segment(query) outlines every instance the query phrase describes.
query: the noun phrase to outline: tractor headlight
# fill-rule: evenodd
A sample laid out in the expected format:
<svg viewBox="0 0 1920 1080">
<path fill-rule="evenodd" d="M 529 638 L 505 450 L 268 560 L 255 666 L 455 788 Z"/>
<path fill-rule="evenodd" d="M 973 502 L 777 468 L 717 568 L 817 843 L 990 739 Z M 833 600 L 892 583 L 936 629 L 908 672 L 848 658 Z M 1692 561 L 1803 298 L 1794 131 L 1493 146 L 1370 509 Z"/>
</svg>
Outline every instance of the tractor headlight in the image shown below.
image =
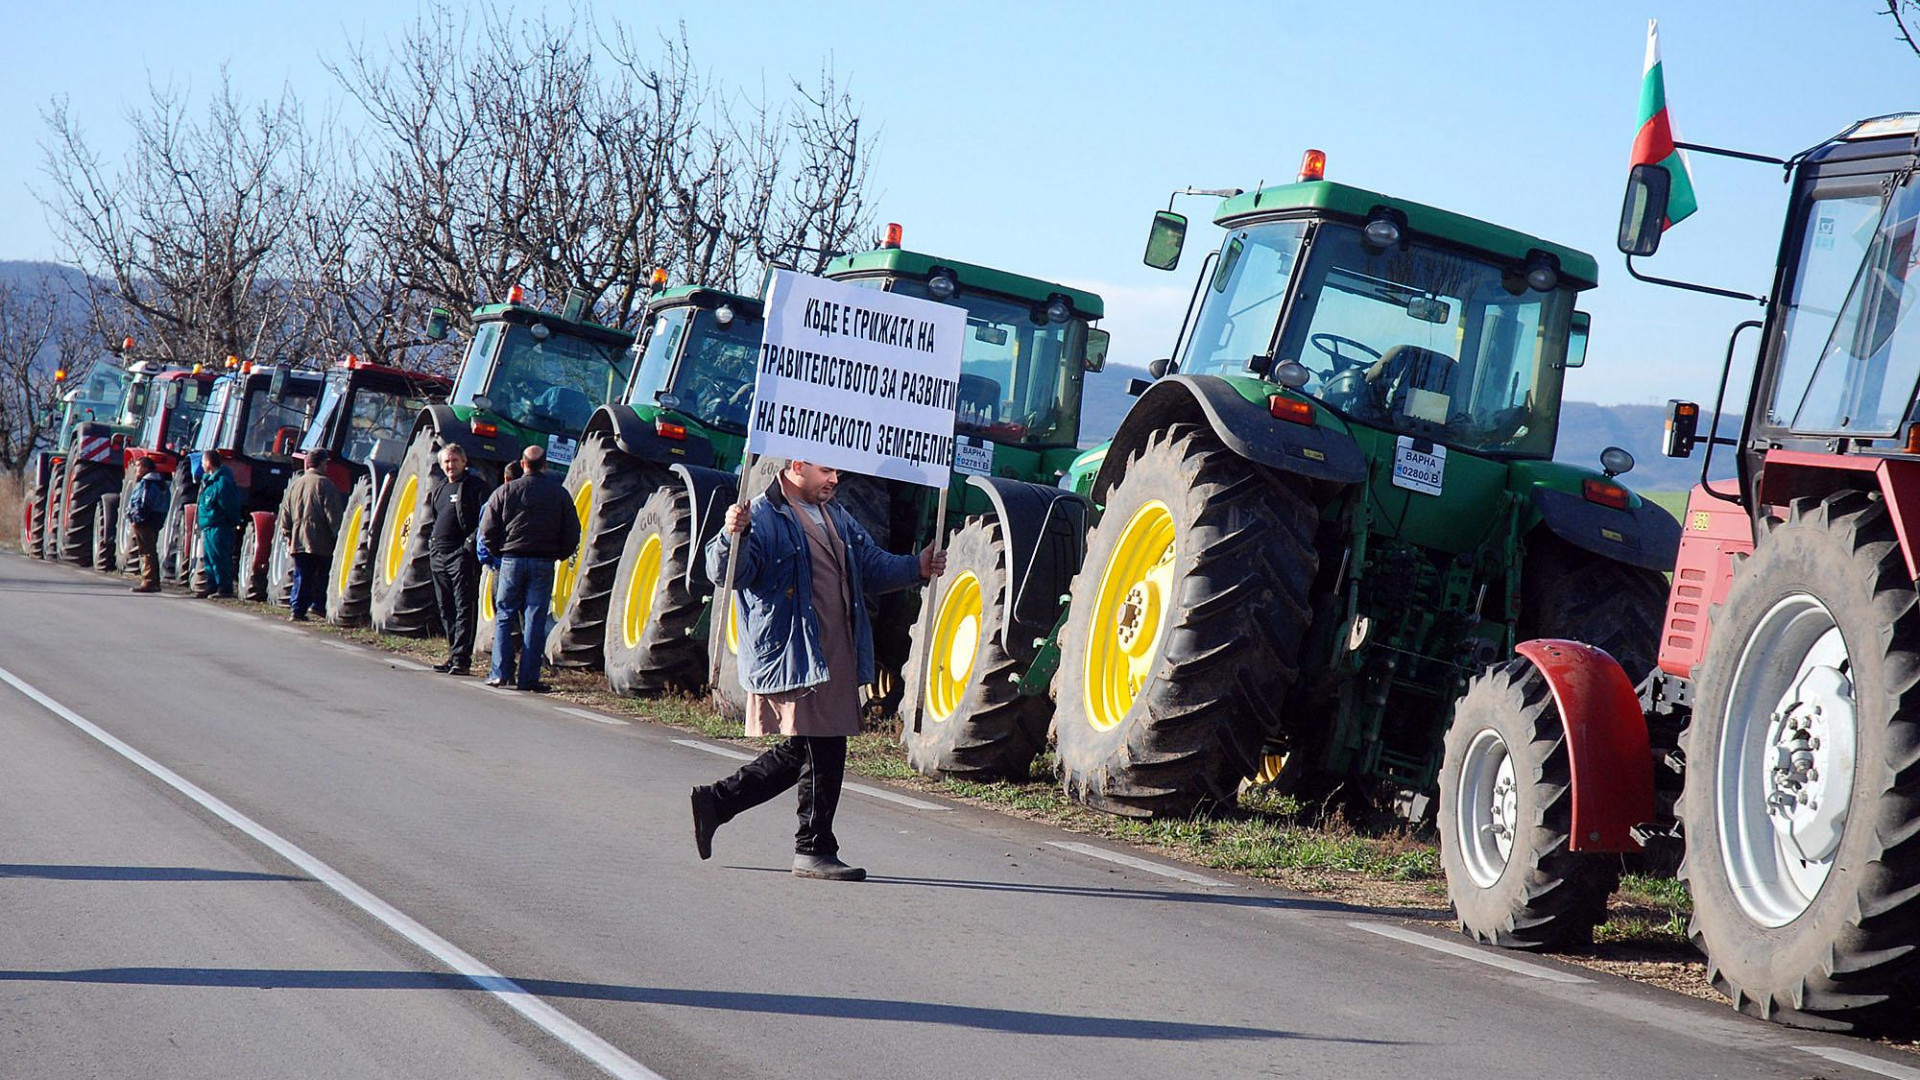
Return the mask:
<svg viewBox="0 0 1920 1080">
<path fill-rule="evenodd" d="M 723 303 L 714 310 L 714 317 L 717 324 L 724 328 L 729 326 L 734 321 L 735 313 L 731 306 Z"/>
<path fill-rule="evenodd" d="M 1054 324 L 1062 324 L 1068 321 L 1072 315 L 1072 307 L 1064 296 L 1054 295 L 1048 302 L 1045 309 L 1047 320 Z"/>
<path fill-rule="evenodd" d="M 1376 249 L 1383 250 L 1397 246 L 1401 242 L 1402 234 L 1398 223 L 1388 217 L 1378 217 L 1368 222 L 1363 229 L 1363 236 L 1368 245 Z"/>
<path fill-rule="evenodd" d="M 957 294 L 958 288 L 956 279 L 952 272 L 944 270 L 938 270 L 930 275 L 927 285 L 928 291 L 932 298 L 939 301 L 947 301 Z"/>
</svg>

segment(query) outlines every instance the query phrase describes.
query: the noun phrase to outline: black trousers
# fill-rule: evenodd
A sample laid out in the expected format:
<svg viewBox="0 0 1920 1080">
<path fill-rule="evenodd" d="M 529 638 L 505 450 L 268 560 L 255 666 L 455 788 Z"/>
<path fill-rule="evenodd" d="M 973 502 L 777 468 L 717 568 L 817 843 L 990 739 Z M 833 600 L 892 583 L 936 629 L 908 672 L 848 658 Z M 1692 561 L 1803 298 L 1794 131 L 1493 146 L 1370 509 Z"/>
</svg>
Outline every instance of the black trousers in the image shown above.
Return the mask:
<svg viewBox="0 0 1920 1080">
<path fill-rule="evenodd" d="M 838 845 L 831 829 L 844 778 L 847 747 L 846 736 L 794 736 L 770 749 L 713 787 L 722 823 L 749 809 L 772 799 L 798 784 L 798 826 L 795 845 L 797 855 L 837 856 Z"/>
<path fill-rule="evenodd" d="M 467 667 L 471 663 L 475 631 L 479 576 L 479 563 L 470 548 L 452 551 L 431 551 L 430 558 L 432 577 L 441 623 L 447 635 L 449 647 L 448 658 L 456 667 Z"/>
</svg>

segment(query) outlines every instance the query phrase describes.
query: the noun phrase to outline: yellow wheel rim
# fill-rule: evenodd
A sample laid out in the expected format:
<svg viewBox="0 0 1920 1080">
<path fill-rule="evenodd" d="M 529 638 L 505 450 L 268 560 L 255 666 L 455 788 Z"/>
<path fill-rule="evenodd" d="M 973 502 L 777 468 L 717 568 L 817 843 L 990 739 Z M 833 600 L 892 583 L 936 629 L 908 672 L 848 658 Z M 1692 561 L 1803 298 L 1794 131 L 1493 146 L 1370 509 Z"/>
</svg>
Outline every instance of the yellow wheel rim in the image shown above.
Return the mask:
<svg viewBox="0 0 1920 1080">
<path fill-rule="evenodd" d="M 489 567 L 483 567 L 479 581 L 479 608 L 482 619 L 489 623 L 496 620 L 496 610 L 494 602 L 494 570 Z"/>
<path fill-rule="evenodd" d="M 580 528 L 581 541 L 572 556 L 557 566 L 551 596 L 551 611 L 554 618 L 558 619 L 564 614 L 576 585 L 580 564 L 586 550 L 587 534 L 587 523 L 591 512 L 594 489 L 593 482 L 585 480 L 573 497 L 574 507 Z"/>
<path fill-rule="evenodd" d="M 1263 755 L 1261 764 L 1254 776 L 1250 778 L 1252 783 L 1256 785 L 1265 785 L 1274 783 L 1281 775 L 1288 759 L 1288 754 L 1267 754 Z"/>
<path fill-rule="evenodd" d="M 660 533 L 653 533 L 647 537 L 640 547 L 630 578 L 622 627 L 625 646 L 629 649 L 636 648 L 651 621 L 654 597 L 660 578 L 663 545 Z"/>
<path fill-rule="evenodd" d="M 336 569 L 336 592 L 343 597 L 347 590 L 352 569 L 359 549 L 364 519 L 365 505 L 357 502 L 344 525 L 342 555 L 339 561 L 340 565 Z"/>
<path fill-rule="evenodd" d="M 981 581 L 968 571 L 953 581 L 941 598 L 934 617 L 930 647 L 925 658 L 926 676 L 926 702 L 933 719 L 942 722 L 952 717 L 959 708 L 970 683 L 982 630 L 983 606 Z"/>
<path fill-rule="evenodd" d="M 730 654 L 737 656 L 739 652 L 740 631 L 737 602 L 730 596 L 727 605 L 727 612 L 724 638 L 726 647 Z"/>
<path fill-rule="evenodd" d="M 1083 682 L 1087 718 L 1094 728 L 1105 731 L 1117 726 L 1127 714 L 1150 675 L 1162 646 L 1174 579 L 1176 528 L 1172 513 L 1165 504 L 1156 500 L 1139 507 L 1127 522 L 1100 579 L 1091 618 Z"/>
<path fill-rule="evenodd" d="M 391 585 L 396 581 L 406 561 L 408 542 L 414 523 L 414 515 L 418 505 L 419 479 L 418 475 L 409 475 L 389 512 L 393 526 L 389 532 L 389 540 L 381 568 L 384 583 Z"/>
</svg>

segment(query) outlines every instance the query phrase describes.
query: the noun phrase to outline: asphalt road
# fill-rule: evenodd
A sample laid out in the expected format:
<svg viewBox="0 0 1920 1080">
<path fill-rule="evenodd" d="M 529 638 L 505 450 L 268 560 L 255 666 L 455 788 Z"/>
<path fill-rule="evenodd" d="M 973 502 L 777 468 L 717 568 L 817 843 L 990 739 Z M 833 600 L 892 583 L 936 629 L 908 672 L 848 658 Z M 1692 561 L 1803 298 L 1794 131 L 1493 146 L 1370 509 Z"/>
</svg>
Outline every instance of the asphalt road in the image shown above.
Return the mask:
<svg viewBox="0 0 1920 1080">
<path fill-rule="evenodd" d="M 1920 1080 L 1920 1062 L 1869 1044 L 1779 1029 L 1706 1004 L 1550 961 L 1470 948 L 1463 939 L 1212 873 L 1172 877 L 1098 856 L 1129 853 L 1014 819 L 870 786 L 842 801 L 843 853 L 875 873 L 864 885 L 800 881 L 787 874 L 793 818 L 784 800 L 723 828 L 713 862 L 698 862 L 688 833 L 687 790 L 734 767 L 711 744 L 665 729 L 564 712 L 555 701 L 498 692 L 213 603 L 127 594 L 122 580 L 0 553 L 0 1078 L 133 1077 L 1075 1077 L 1842 1077 L 1883 1075 Z"/>
</svg>

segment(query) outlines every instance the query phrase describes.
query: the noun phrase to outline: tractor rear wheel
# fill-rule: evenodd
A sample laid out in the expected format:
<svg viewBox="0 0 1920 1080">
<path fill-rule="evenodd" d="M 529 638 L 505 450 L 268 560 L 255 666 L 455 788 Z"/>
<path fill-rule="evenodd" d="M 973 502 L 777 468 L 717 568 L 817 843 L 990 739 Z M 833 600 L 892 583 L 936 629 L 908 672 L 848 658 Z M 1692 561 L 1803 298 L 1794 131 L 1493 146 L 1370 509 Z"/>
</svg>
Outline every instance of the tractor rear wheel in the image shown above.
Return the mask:
<svg viewBox="0 0 1920 1080">
<path fill-rule="evenodd" d="M 1444 877 L 1462 931 L 1479 941 L 1508 948 L 1545 949 L 1591 942 L 1593 928 L 1606 919 L 1607 899 L 1619 881 L 1620 856 L 1569 852 L 1571 819 L 1571 770 L 1565 727 L 1549 684 L 1531 661 L 1518 657 L 1475 678 L 1455 705 L 1452 724 L 1447 732 L 1439 784 L 1438 828 Z"/>
<path fill-rule="evenodd" d="M 565 479 L 580 522 L 580 544 L 572 558 L 556 566 L 552 599 L 554 622 L 547 641 L 547 657 L 557 667 L 600 667 L 608 628 L 609 599 L 614 590 L 628 533 L 643 500 L 674 478 L 663 469 L 622 452 L 611 432 L 600 432 L 585 440 Z"/>
<path fill-rule="evenodd" d="M 54 465 L 49 476 L 49 487 L 45 501 L 45 516 L 41 531 L 42 541 L 39 556 L 46 560 L 58 560 L 60 553 L 66 479 L 66 462 L 62 460 Z"/>
<path fill-rule="evenodd" d="M 267 512 L 255 512 L 243 519 L 240 529 L 236 583 L 238 598 L 258 603 L 266 603 L 269 594 L 267 564 L 271 554 L 271 547 L 262 550 L 262 536 L 273 536 L 275 515 Z"/>
<path fill-rule="evenodd" d="M 121 488 L 116 501 L 114 533 L 114 546 L 117 569 L 124 574 L 132 575 L 139 573 L 139 561 L 135 553 L 137 545 L 132 523 L 120 509 L 131 504 L 135 488 L 139 481 L 137 471 L 129 467 L 125 472 Z"/>
<path fill-rule="evenodd" d="M 44 546 L 47 505 L 50 484 L 33 484 L 26 489 L 22 502 L 21 550 L 30 557 L 40 557 Z"/>
<path fill-rule="evenodd" d="M 93 561 L 93 539 L 98 513 L 98 505 L 102 497 L 117 490 L 121 480 L 121 470 L 116 463 L 89 461 L 69 463 L 64 484 L 60 552 L 60 560 L 80 566 L 91 566 Z"/>
<path fill-rule="evenodd" d="M 92 562 L 94 568 L 105 573 L 112 573 L 116 567 L 116 539 L 120 530 L 120 495 L 116 492 L 102 496 L 96 505 L 94 527 Z"/>
<path fill-rule="evenodd" d="M 427 532 L 421 519 L 435 481 L 438 440 L 431 428 L 423 428 L 415 437 L 393 482 L 373 552 L 370 613 L 373 626 L 382 633 L 414 637 L 430 636 L 438 632 L 438 616 L 431 571 Z"/>
<path fill-rule="evenodd" d="M 197 519 L 197 490 L 191 479 L 188 461 L 182 460 L 176 468 L 170 487 L 169 513 L 158 542 L 163 580 L 184 584 L 190 583 L 196 562 L 194 536 Z"/>
<path fill-rule="evenodd" d="M 1920 802 L 1920 602 L 1887 506 L 1879 495 L 1847 490 L 1793 501 L 1785 520 L 1764 531 L 1751 555 L 1737 562 L 1725 602 L 1712 611 L 1709 647 L 1698 670 L 1691 724 L 1681 737 L 1688 767 L 1679 809 L 1688 848 L 1680 871 L 1694 898 L 1690 937 L 1706 956 L 1709 981 L 1743 1013 L 1796 1026 L 1910 1035 L 1914 1022 L 1912 990 L 1920 965 Z"/>
<path fill-rule="evenodd" d="M 291 608 L 292 574 L 292 553 L 285 533 L 275 527 L 265 570 L 266 582 L 266 602 L 270 605 Z"/>
<path fill-rule="evenodd" d="M 915 619 L 903 686 L 923 699 L 921 721 L 916 732 L 910 710 L 902 712 L 902 738 L 910 765 L 922 774 L 973 780 L 1026 777 L 1035 756 L 1044 745 L 1052 707 L 1046 697 L 1020 694 L 1016 681 L 1023 664 L 1006 648 L 1007 618 L 1012 591 L 1002 530 L 993 519 L 975 516 L 966 522 L 949 544 L 947 571 L 938 582 L 933 619 Z"/>
<path fill-rule="evenodd" d="M 705 681 L 707 654 L 703 638 L 694 631 L 705 608 L 705 599 L 687 586 L 688 569 L 700 554 L 696 549 L 691 498 L 681 483 L 667 483 L 656 489 L 641 507 L 626 538 L 608 608 L 604 641 L 604 666 L 611 687 L 616 693 L 633 694 L 694 690 Z"/>
<path fill-rule="evenodd" d="M 1553 535 L 1541 533 L 1529 538 L 1523 569 L 1518 639 L 1561 638 L 1579 641 L 1607 651 L 1624 670 L 1630 682 L 1639 684 L 1656 662 L 1668 591 L 1665 575 L 1579 549 Z"/>
<path fill-rule="evenodd" d="M 355 484 L 345 504 L 328 573 L 325 607 L 327 620 L 334 625 L 353 627 L 364 626 L 369 622 L 370 608 L 372 539 L 375 534 L 373 484 L 371 476 L 363 476 Z"/>
<path fill-rule="evenodd" d="M 1282 731 L 1280 706 L 1293 684 L 1311 615 L 1309 591 L 1318 563 L 1315 507 L 1292 478 L 1268 472 L 1233 453 L 1207 428 L 1179 425 L 1156 433 L 1130 457 L 1121 479 L 1106 494 L 1103 518 L 1090 534 L 1085 564 L 1074 580 L 1055 688 L 1056 732 L 1061 780 L 1068 795 L 1089 806 L 1130 817 L 1185 816 L 1204 803 L 1231 804 L 1242 778 L 1255 774 L 1264 740 Z"/>
</svg>

